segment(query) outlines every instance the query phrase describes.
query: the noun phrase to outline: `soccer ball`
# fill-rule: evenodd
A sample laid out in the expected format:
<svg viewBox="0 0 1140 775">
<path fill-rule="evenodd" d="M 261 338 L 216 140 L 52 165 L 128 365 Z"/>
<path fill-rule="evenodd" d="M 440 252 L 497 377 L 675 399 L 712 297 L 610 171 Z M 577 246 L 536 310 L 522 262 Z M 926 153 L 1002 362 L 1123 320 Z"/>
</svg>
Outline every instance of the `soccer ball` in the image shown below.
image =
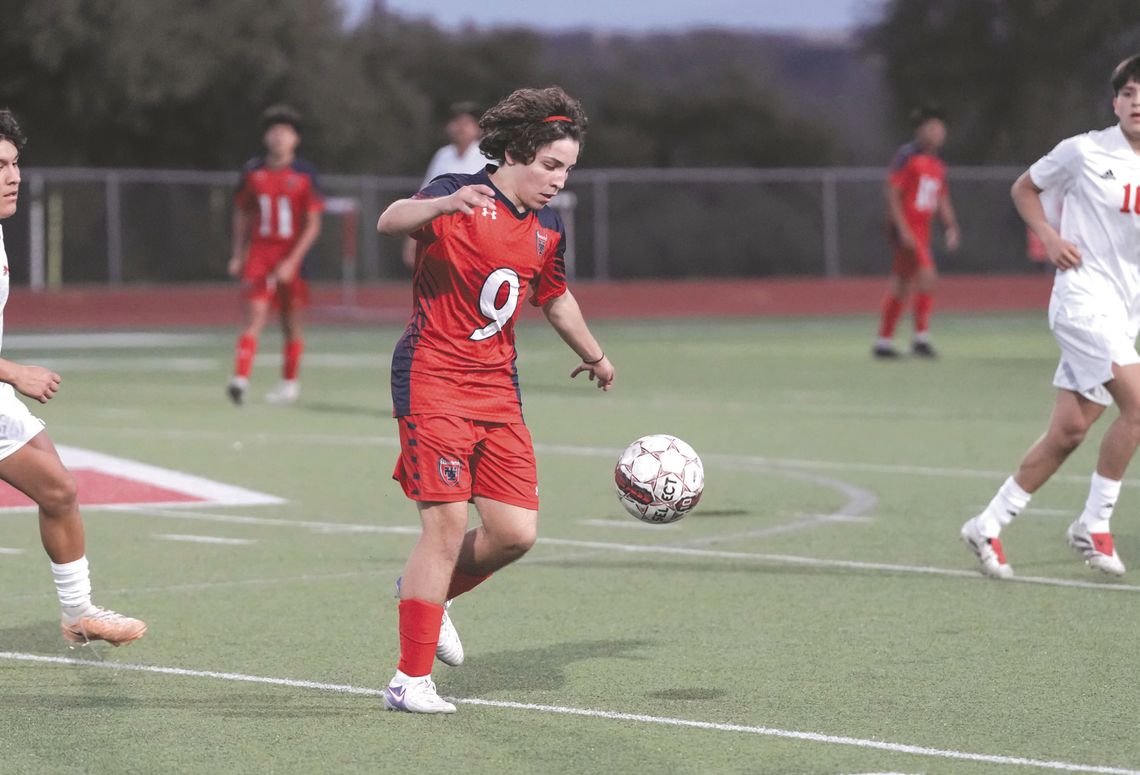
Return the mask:
<svg viewBox="0 0 1140 775">
<path fill-rule="evenodd" d="M 690 445 L 674 436 L 658 434 L 639 438 L 627 447 L 619 459 L 615 468 L 615 481 L 619 501 L 632 516 L 644 522 L 659 524 L 674 522 L 682 518 L 698 504 L 704 485 L 703 463 Z"/>
</svg>

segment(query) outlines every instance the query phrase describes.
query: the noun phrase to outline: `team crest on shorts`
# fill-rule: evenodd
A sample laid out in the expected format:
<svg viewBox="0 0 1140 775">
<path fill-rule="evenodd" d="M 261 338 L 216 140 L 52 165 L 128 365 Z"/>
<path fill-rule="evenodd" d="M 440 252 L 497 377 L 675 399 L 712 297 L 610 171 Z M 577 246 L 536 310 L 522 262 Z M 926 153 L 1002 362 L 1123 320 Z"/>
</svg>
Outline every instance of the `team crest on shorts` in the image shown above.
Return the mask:
<svg viewBox="0 0 1140 775">
<path fill-rule="evenodd" d="M 462 468 L 462 462 L 458 460 L 450 460 L 441 456 L 438 462 L 438 469 L 441 480 L 447 485 L 455 487 L 459 485 L 460 476 Z"/>
<path fill-rule="evenodd" d="M 541 231 L 536 231 L 536 235 L 537 255 L 543 255 L 546 249 L 548 241 L 548 235 Z"/>
</svg>

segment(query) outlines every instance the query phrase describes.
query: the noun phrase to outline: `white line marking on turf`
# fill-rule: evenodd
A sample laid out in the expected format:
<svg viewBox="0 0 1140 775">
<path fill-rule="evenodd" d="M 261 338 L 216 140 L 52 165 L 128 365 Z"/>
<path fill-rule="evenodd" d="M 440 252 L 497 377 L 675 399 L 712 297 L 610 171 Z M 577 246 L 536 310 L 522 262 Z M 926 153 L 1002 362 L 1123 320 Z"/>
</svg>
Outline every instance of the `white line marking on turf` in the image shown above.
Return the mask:
<svg viewBox="0 0 1140 775">
<path fill-rule="evenodd" d="M 679 545 L 648 545 L 540 537 L 537 543 L 541 545 L 575 547 L 589 550 L 704 557 L 708 558 L 849 569 L 963 578 L 990 583 L 1022 583 L 1103 591 L 1140 592 L 1140 586 L 1105 581 L 1101 582 L 1030 576 L 1018 576 L 999 582 L 984 578 L 978 571 L 901 564 L 879 563 L 789 555 L 722 551 L 692 548 L 683 544 L 699 545 L 747 538 L 751 533 L 698 537 Z M 126 509 L 141 514 L 188 520 L 279 527 L 296 527 L 325 532 L 372 533 L 379 534 L 420 535 L 419 526 L 390 526 L 265 518 L 186 511 L 141 508 Z M 556 562 L 567 558 L 559 556 L 554 558 L 528 557 L 519 562 Z"/>
<path fill-rule="evenodd" d="M 227 545 L 251 545 L 258 542 L 252 539 L 243 539 L 213 536 L 178 534 L 153 534 L 155 538 L 169 541 Z"/>
<path fill-rule="evenodd" d="M 20 555 L 25 553 L 22 549 L 14 548 L 0 547 L 0 555 Z"/>
<path fill-rule="evenodd" d="M 680 529 L 681 525 L 671 524 L 650 524 L 631 519 L 605 520 L 607 519 L 585 519 L 579 521 L 581 524 L 600 527 L 626 529 L 646 529 L 654 531 L 671 530 L 675 530 Z"/>
<path fill-rule="evenodd" d="M 562 706 L 469 698 L 456 698 L 457 702 L 468 705 L 649 724 L 724 732 L 731 732 L 848 746 L 936 758 L 1007 765 L 1035 767 L 1070 772 L 1095 773 L 1099 775 L 1140 775 L 1140 770 L 1002 755 L 984 754 L 851 737 L 766 727 L 701 721 L 687 719 Z M 195 670 L 180 668 L 123 663 L 100 662 L 17 652 L 0 651 L 0 659 L 47 664 L 66 665 L 197 678 L 206 678 L 377 697 L 384 693 L 381 689 L 304 680 L 257 676 L 238 673 Z"/>
</svg>

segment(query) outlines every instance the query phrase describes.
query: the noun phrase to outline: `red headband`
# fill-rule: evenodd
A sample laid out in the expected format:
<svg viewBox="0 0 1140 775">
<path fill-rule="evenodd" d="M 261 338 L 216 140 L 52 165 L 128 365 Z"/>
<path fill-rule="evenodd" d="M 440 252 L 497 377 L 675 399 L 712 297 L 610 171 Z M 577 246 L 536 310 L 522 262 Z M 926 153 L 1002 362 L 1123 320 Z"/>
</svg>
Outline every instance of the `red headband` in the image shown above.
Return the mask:
<svg viewBox="0 0 1140 775">
<path fill-rule="evenodd" d="M 542 120 L 542 123 L 547 123 L 559 121 L 564 121 L 569 123 L 573 123 L 572 119 L 566 116 L 558 115 L 553 115 Z"/>
</svg>

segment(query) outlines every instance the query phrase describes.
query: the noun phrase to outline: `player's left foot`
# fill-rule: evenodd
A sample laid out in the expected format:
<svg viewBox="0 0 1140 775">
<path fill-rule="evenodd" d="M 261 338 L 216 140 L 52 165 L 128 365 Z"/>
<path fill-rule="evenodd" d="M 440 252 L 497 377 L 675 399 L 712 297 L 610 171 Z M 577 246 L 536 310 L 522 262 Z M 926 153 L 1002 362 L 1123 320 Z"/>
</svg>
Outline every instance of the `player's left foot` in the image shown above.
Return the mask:
<svg viewBox="0 0 1140 775">
<path fill-rule="evenodd" d="M 912 354 L 919 357 L 932 358 L 937 358 L 937 352 L 929 342 L 923 341 L 915 341 L 912 345 Z"/>
<path fill-rule="evenodd" d="M 299 399 L 300 387 L 298 380 L 283 380 L 273 389 L 266 394 L 265 399 L 268 403 L 276 405 L 292 405 Z"/>
<path fill-rule="evenodd" d="M 981 567 L 981 571 L 984 575 L 999 579 L 1007 579 L 1013 577 L 1013 570 L 1006 560 L 999 537 L 984 537 L 977 524 L 977 518 L 971 518 L 961 528 L 960 535 L 965 544 L 978 559 Z"/>
<path fill-rule="evenodd" d="M 247 378 L 238 376 L 233 376 L 227 385 L 226 393 L 231 402 L 238 406 L 242 405 L 245 393 L 249 383 Z"/>
<path fill-rule="evenodd" d="M 872 347 L 872 356 L 878 359 L 896 359 L 900 357 L 900 352 L 890 345 L 877 344 Z"/>
<path fill-rule="evenodd" d="M 456 706 L 440 697 L 430 676 L 410 678 L 404 684 L 390 683 L 383 692 L 383 705 L 386 710 L 420 713 L 456 713 Z"/>
<path fill-rule="evenodd" d="M 1126 568 L 1116 552 L 1112 535 L 1108 532 L 1100 533 L 1090 533 L 1085 525 L 1078 519 L 1070 525 L 1067 531 L 1067 543 L 1083 556 L 1088 566 L 1110 575 L 1121 576 L 1125 573 Z"/>
<path fill-rule="evenodd" d="M 119 646 L 127 644 L 142 637 L 147 631 L 147 624 L 140 620 L 128 617 L 111 610 L 94 607 L 89 612 L 76 616 L 64 615 L 61 619 L 61 631 L 64 639 L 73 644 L 85 645 L 91 641 L 102 640 L 114 646 Z"/>
</svg>

